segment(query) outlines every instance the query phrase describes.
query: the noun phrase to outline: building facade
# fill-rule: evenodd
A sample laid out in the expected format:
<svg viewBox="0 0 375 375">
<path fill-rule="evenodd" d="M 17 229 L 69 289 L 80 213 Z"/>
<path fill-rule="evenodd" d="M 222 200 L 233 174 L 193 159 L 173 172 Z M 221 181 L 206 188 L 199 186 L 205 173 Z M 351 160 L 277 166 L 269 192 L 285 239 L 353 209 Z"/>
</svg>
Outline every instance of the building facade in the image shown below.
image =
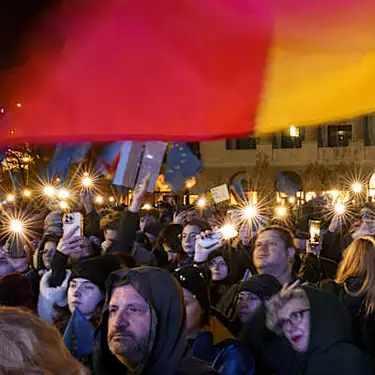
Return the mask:
<svg viewBox="0 0 375 375">
<path fill-rule="evenodd" d="M 214 186 L 229 182 L 232 176 L 239 172 L 246 172 L 250 180 L 249 184 L 256 190 L 274 187 L 277 171 L 293 171 L 299 174 L 303 182 L 305 191 L 312 190 L 323 190 L 343 183 L 345 179 L 359 179 L 367 183 L 375 169 L 375 115 L 370 115 L 324 125 L 319 127 L 299 128 L 293 126 L 284 132 L 256 138 L 232 139 L 200 143 L 199 150 L 200 156 L 204 166 L 204 170 L 199 177 L 196 189 L 198 193 L 203 192 Z"/>
</svg>

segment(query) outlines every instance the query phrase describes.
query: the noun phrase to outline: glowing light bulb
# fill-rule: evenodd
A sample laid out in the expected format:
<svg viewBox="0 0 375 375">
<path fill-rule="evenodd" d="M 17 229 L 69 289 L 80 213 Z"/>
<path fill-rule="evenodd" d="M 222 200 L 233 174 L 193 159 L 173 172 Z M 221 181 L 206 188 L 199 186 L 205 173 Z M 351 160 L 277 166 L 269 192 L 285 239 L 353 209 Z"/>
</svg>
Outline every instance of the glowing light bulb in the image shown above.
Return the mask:
<svg viewBox="0 0 375 375">
<path fill-rule="evenodd" d="M 248 206 L 244 208 L 244 216 L 248 219 L 252 219 L 256 217 L 257 215 L 257 209 L 256 207 L 252 205 L 248 205 Z"/>
<path fill-rule="evenodd" d="M 26 189 L 26 190 L 23 191 L 23 195 L 28 198 L 29 197 L 31 196 L 31 191 Z"/>
<path fill-rule="evenodd" d="M 197 205 L 198 207 L 203 209 L 203 207 L 204 209 L 207 203 L 206 199 L 202 197 L 203 198 L 199 198 L 197 202 Z"/>
<path fill-rule="evenodd" d="M 15 200 L 15 195 L 13 194 L 8 194 L 6 200 L 9 202 L 14 202 Z"/>
<path fill-rule="evenodd" d="M 220 231 L 224 239 L 231 239 L 237 236 L 238 234 L 238 232 L 232 224 L 226 224 L 220 228 Z"/>
<path fill-rule="evenodd" d="M 17 220 L 11 220 L 10 225 L 10 230 L 16 233 L 21 233 L 23 230 L 23 223 L 21 221 Z"/>
<path fill-rule="evenodd" d="M 151 206 L 149 203 L 147 203 L 143 205 L 142 208 L 144 210 L 151 210 L 152 207 Z"/>
<path fill-rule="evenodd" d="M 102 204 L 104 202 L 104 198 L 101 196 L 97 196 L 95 200 L 95 203 L 100 204 Z"/>
<path fill-rule="evenodd" d="M 82 185 L 87 188 L 91 186 L 93 181 L 92 182 L 92 178 L 88 176 L 86 176 L 82 178 Z"/>
<path fill-rule="evenodd" d="M 290 204 L 294 204 L 296 199 L 294 198 L 296 197 L 290 197 L 288 200 Z"/>
<path fill-rule="evenodd" d="M 48 185 L 44 187 L 44 194 L 49 197 L 53 197 L 56 193 L 56 189 L 52 186 Z"/>
<path fill-rule="evenodd" d="M 68 190 L 66 189 L 60 189 L 58 193 L 58 197 L 61 199 L 66 199 L 70 197 L 70 194 Z"/>
<path fill-rule="evenodd" d="M 276 206 L 275 212 L 278 217 L 285 217 L 287 213 L 287 211 L 286 207 L 282 206 L 278 206 L 277 208 Z"/>
<path fill-rule="evenodd" d="M 342 203 L 336 203 L 334 207 L 335 211 L 337 215 L 341 215 L 345 213 L 345 205 Z"/>
<path fill-rule="evenodd" d="M 362 191 L 362 184 L 357 182 L 358 183 L 354 183 L 352 186 L 352 190 L 353 192 L 358 194 L 359 193 Z"/>
</svg>

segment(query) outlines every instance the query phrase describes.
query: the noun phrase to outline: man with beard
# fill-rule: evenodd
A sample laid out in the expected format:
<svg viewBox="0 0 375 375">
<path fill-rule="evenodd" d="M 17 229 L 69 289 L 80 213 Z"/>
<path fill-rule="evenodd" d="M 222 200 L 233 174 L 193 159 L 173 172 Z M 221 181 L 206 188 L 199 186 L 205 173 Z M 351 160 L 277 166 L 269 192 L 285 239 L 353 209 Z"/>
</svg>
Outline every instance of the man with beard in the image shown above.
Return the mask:
<svg viewBox="0 0 375 375">
<path fill-rule="evenodd" d="M 104 307 L 102 320 L 97 330 L 94 348 L 94 371 L 96 375 L 135 373 L 145 375 L 163 375 L 215 374 L 214 370 L 205 363 L 193 358 L 187 344 L 184 327 L 185 323 L 185 316 L 182 293 L 181 289 L 173 277 L 168 272 L 161 269 L 149 267 L 142 267 L 129 270 L 120 270 L 112 273 L 107 283 L 106 303 Z"/>
</svg>

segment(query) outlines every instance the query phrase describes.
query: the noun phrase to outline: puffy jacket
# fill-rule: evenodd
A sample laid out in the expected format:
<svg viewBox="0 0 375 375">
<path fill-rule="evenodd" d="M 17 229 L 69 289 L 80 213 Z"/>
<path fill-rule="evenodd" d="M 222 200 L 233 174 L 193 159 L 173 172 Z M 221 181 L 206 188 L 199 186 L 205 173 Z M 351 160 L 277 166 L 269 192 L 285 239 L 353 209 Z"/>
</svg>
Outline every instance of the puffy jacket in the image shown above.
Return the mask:
<svg viewBox="0 0 375 375">
<path fill-rule="evenodd" d="M 210 326 L 208 330 L 199 333 L 192 343 L 192 352 L 194 356 L 207 362 L 221 375 L 252 375 L 254 372 L 254 362 L 252 354 L 249 349 L 238 342 L 215 317 L 210 317 Z"/>
</svg>

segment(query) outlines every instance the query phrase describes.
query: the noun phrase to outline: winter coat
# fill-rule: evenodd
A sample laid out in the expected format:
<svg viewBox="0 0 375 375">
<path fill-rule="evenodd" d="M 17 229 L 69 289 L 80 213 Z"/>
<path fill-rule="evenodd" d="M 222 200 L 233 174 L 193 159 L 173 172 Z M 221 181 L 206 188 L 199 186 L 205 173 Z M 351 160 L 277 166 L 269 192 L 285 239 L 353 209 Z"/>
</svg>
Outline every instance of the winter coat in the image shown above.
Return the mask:
<svg viewBox="0 0 375 375">
<path fill-rule="evenodd" d="M 199 334 L 191 343 L 193 355 L 198 358 L 210 363 L 212 367 L 222 375 L 252 375 L 254 372 L 254 360 L 251 351 L 247 348 L 243 346 L 236 340 L 232 336 L 217 319 L 211 316 L 210 321 L 209 329 L 201 332 Z"/>
<path fill-rule="evenodd" d="M 360 347 L 370 358 L 375 359 L 375 313 L 366 314 L 365 297 L 364 295 L 354 296 L 348 293 L 354 293 L 361 289 L 363 281 L 361 278 L 350 277 L 342 284 L 338 284 L 334 281 L 325 281 L 320 284 L 321 289 L 337 296 L 348 310 L 352 319 L 352 326 L 354 337 L 354 341 L 358 347 Z"/>
<path fill-rule="evenodd" d="M 249 347 L 253 354 L 255 361 L 255 374 L 260 375 L 269 375 L 273 374 L 282 375 L 293 375 L 293 365 L 296 357 L 296 353 L 291 347 L 285 337 L 276 335 L 275 333 L 267 329 L 265 322 L 266 322 L 266 310 L 263 303 L 254 314 L 249 322 L 243 328 L 238 337 L 239 341 L 244 345 Z"/>
<path fill-rule="evenodd" d="M 43 275 L 40 282 L 40 288 L 38 301 L 38 305 L 37 309 L 39 317 L 48 322 L 49 323 L 53 323 L 53 318 L 56 312 L 53 306 L 56 304 L 60 306 L 65 306 L 67 303 L 67 292 L 69 281 L 71 275 L 71 271 L 67 270 L 63 281 L 60 286 L 52 287 L 50 285 L 50 280 L 52 276 L 52 271 L 50 270 Z"/>
<path fill-rule="evenodd" d="M 150 345 L 152 349 L 147 360 L 133 375 L 190 375 L 217 374 L 212 368 L 200 360 L 193 358 L 185 337 L 185 315 L 182 292 L 173 276 L 166 271 L 158 268 L 148 267 L 142 267 L 129 270 L 122 270 L 112 273 L 107 282 L 107 294 L 101 322 L 96 332 L 93 355 L 94 365 L 94 371 L 96 375 L 105 375 L 130 374 L 129 370 L 109 351 L 107 340 L 108 312 L 108 304 L 115 284 L 132 285 L 147 302 L 151 309 L 151 336 L 154 340 Z"/>
<path fill-rule="evenodd" d="M 294 368 L 290 375 L 352 375 L 356 374 L 367 375 L 371 375 L 372 371 L 370 362 L 360 349 L 352 343 L 351 320 L 348 312 L 336 297 L 315 288 L 305 286 L 304 289 L 309 299 L 311 311 L 310 314 L 310 340 L 308 350 L 303 353 L 297 353 Z"/>
</svg>

